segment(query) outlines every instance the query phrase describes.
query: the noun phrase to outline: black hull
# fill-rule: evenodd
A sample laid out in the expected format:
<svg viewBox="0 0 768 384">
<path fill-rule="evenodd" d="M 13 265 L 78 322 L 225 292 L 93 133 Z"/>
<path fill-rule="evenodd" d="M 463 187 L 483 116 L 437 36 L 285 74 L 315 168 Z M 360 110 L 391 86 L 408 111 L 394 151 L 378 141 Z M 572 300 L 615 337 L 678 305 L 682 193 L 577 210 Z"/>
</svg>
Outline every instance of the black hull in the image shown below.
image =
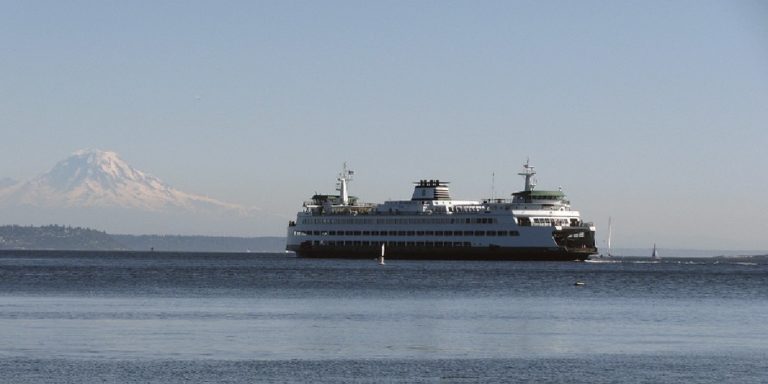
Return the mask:
<svg viewBox="0 0 768 384">
<path fill-rule="evenodd" d="M 511 260 L 528 261 L 582 261 L 588 259 L 590 255 L 598 253 L 596 248 L 551 248 L 487 247 L 483 248 L 477 247 L 446 248 L 388 247 L 385 252 L 385 259 L 426 260 L 492 260 L 507 261 Z M 299 257 L 310 258 L 365 259 L 374 259 L 380 256 L 380 247 L 344 247 L 322 246 L 301 246 L 296 249 L 292 249 Z"/>
</svg>

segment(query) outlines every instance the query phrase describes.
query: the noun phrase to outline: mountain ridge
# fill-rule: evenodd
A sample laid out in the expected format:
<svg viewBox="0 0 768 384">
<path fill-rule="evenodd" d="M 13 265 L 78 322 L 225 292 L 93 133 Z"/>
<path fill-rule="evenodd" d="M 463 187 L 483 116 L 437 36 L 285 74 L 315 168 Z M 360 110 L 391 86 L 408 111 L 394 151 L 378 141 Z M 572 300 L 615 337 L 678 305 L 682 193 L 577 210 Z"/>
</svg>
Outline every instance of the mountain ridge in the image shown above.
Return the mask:
<svg viewBox="0 0 768 384">
<path fill-rule="evenodd" d="M 86 208 L 99 207 L 115 207 L 137 209 L 147 211 L 161 211 L 165 209 L 178 209 L 194 211 L 209 209 L 222 209 L 247 212 L 250 208 L 224 202 L 205 196 L 184 192 L 174 188 L 156 177 L 136 169 L 122 159 L 115 152 L 92 149 L 75 151 L 71 156 L 59 162 L 49 171 L 28 181 L 15 184 L 0 190 L 0 205 L 22 205 L 63 208 L 78 207 Z"/>
<path fill-rule="evenodd" d="M 101 228 L 111 233 L 141 234 L 146 233 L 164 233 L 248 236 L 261 233 L 280 233 L 275 229 L 284 219 L 275 214 L 265 212 L 259 208 L 230 203 L 210 197 L 178 190 L 157 177 L 133 167 L 115 152 L 95 149 L 78 150 L 55 164 L 50 170 L 33 178 L 18 182 L 9 179 L 0 186 L 0 224 L 41 225 L 54 222 L 65 222 L 75 226 Z"/>
</svg>

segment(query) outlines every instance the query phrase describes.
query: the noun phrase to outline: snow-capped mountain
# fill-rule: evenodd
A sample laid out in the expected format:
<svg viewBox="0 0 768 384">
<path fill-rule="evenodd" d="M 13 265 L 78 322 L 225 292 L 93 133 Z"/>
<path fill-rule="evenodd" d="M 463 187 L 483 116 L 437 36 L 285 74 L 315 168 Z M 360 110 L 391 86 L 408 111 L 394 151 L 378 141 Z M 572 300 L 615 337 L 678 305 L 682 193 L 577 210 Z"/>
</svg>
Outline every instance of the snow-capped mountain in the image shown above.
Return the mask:
<svg viewBox="0 0 768 384">
<path fill-rule="evenodd" d="M 9 178 L 5 177 L 7 178 L 0 178 L 0 189 L 6 188 L 14 185 L 18 182 L 17 181 L 13 179 Z"/>
<path fill-rule="evenodd" d="M 96 150 L 80 150 L 56 164 L 51 170 L 36 178 L 0 190 L 0 204 L 7 204 L 62 208 L 83 207 L 114 207 L 136 209 L 147 211 L 160 211 L 170 209 L 178 209 L 196 211 L 216 209 L 237 210 L 245 210 L 245 208 L 234 204 L 225 203 L 208 197 L 182 192 L 166 184 L 159 179 L 136 169 L 120 158 L 115 152 Z"/>
<path fill-rule="evenodd" d="M 101 229 L 111 233 L 140 234 L 197 234 L 235 236 L 250 236 L 275 233 L 282 230 L 285 218 L 253 208 L 225 202 L 208 197 L 181 191 L 148 174 L 134 168 L 113 152 L 96 150 L 80 150 L 59 162 L 49 171 L 28 181 L 16 182 L 9 180 L 0 185 L 0 224 L 40 225 L 55 224 L 75 225 Z"/>
</svg>

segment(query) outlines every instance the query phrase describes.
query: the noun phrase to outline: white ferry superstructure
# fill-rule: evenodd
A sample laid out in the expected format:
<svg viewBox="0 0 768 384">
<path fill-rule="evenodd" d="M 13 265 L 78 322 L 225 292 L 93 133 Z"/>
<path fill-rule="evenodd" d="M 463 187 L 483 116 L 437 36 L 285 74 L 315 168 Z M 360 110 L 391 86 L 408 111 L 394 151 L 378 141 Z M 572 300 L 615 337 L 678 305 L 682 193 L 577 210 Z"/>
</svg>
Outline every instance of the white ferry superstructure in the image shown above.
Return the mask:
<svg viewBox="0 0 768 384">
<path fill-rule="evenodd" d="M 335 258 L 377 258 L 384 243 L 387 259 L 542 260 L 584 260 L 596 253 L 594 224 L 581 221 L 580 212 L 571 209 L 570 203 L 562 191 L 535 191 L 534 168 L 526 161 L 523 172 L 518 174 L 525 177 L 525 189 L 512 194 L 512 199 L 488 199 L 480 201 L 455 200 L 450 197 L 448 182 L 437 180 L 422 180 L 416 183 L 411 200 L 387 201 L 381 204 L 360 203 L 357 198 L 348 194 L 348 184 L 354 174 L 344 166 L 337 180 L 338 195 L 315 195 L 303 205 L 303 209 L 288 226 L 286 249 L 302 257 Z"/>
</svg>

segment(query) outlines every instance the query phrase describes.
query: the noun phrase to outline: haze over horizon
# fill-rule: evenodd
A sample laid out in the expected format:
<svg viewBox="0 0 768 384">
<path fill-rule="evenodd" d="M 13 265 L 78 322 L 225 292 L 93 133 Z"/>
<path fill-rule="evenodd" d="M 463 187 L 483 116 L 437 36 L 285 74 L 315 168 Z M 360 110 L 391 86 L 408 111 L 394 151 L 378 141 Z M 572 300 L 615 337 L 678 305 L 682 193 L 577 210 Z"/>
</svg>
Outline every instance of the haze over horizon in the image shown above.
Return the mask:
<svg viewBox="0 0 768 384">
<path fill-rule="evenodd" d="M 8 2 L 0 15 L 0 39 L 5 53 L 0 63 L 0 189 L 13 181 L 34 179 L 77 150 L 90 147 L 117 152 L 125 161 L 185 192 L 258 209 L 271 218 L 265 226 L 244 222 L 238 235 L 284 235 L 286 222 L 314 192 L 331 193 L 342 161 L 357 172 L 350 192 L 368 202 L 409 198 L 412 181 L 426 178 L 452 181 L 452 196 L 468 199 L 490 197 L 494 173 L 496 197 L 521 189 L 520 166 L 530 156 L 541 190 L 562 187 L 585 220 L 597 223 L 599 246 L 604 246 L 608 217 L 613 217 L 613 246 L 621 248 L 641 247 L 768 250 L 761 217 L 768 211 L 765 147 L 768 143 L 768 4 L 760 1 L 538 2 L 521 1 L 447 2 L 189 2 L 182 4 L 147 2 Z M 211 222 L 203 234 L 224 234 L 222 223 Z"/>
</svg>

